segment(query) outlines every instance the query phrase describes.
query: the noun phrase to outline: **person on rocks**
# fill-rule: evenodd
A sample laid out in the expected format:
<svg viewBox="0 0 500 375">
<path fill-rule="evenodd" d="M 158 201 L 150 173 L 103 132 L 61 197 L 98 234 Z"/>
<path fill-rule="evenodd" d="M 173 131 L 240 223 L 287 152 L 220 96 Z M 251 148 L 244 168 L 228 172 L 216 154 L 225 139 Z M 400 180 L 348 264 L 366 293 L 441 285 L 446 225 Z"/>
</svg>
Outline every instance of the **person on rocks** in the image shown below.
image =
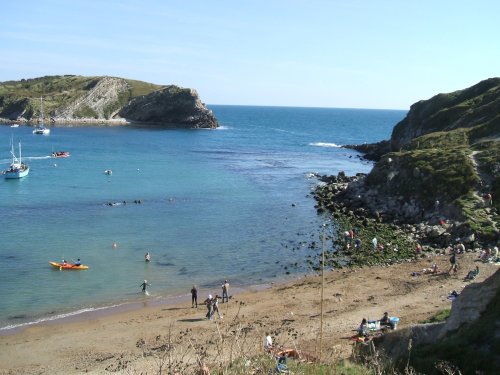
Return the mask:
<svg viewBox="0 0 500 375">
<path fill-rule="evenodd" d="M 372 240 L 373 249 L 376 251 L 377 249 L 378 241 L 376 237 L 375 236 Z"/>
<path fill-rule="evenodd" d="M 483 198 L 484 198 L 485 204 L 487 206 L 492 207 L 492 194 L 490 193 L 486 193 Z"/>
<path fill-rule="evenodd" d="M 356 238 L 355 243 L 354 245 L 356 250 L 360 250 L 361 249 L 362 241 L 358 238 Z"/>
<path fill-rule="evenodd" d="M 417 243 L 416 248 L 416 255 L 419 256 L 422 252 L 422 247 L 421 245 Z"/>
<path fill-rule="evenodd" d="M 344 234 L 344 242 L 347 247 L 350 243 L 351 239 L 350 233 L 349 231 L 345 231 Z"/>
<path fill-rule="evenodd" d="M 196 285 L 193 285 L 191 290 L 192 300 L 192 308 L 197 308 L 197 295 L 198 293 Z"/>
</svg>

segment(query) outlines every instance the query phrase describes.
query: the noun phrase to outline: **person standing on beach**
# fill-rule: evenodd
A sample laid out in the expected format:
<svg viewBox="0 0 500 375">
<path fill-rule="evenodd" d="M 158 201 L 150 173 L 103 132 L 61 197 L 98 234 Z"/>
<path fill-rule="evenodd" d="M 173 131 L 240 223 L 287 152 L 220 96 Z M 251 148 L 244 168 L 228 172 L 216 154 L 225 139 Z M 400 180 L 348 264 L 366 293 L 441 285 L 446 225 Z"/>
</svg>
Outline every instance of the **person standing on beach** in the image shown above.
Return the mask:
<svg viewBox="0 0 500 375">
<path fill-rule="evenodd" d="M 193 285 L 192 290 L 191 288 L 192 302 L 192 308 L 197 308 L 197 294 L 198 292 L 196 286 L 197 285 Z"/>
<path fill-rule="evenodd" d="M 458 265 L 456 261 L 456 253 L 454 249 L 452 249 L 452 253 L 450 258 L 449 259 L 450 265 L 450 269 L 448 270 L 448 274 L 450 274 L 453 269 L 454 273 L 457 273 L 458 269 Z"/>
<path fill-rule="evenodd" d="M 220 320 L 222 317 L 219 311 L 218 304 L 218 302 L 219 296 L 217 295 L 213 298 L 212 303 L 212 316 L 215 315 L 216 312 Z"/>
<path fill-rule="evenodd" d="M 207 308 L 207 312 L 206 317 L 210 320 L 212 320 L 212 296 L 210 293 L 207 298 L 204 302 L 206 304 Z"/>
<path fill-rule="evenodd" d="M 223 285 L 222 286 L 222 302 L 223 304 L 225 299 L 227 303 L 228 301 L 228 295 L 229 285 L 228 280 L 225 280 Z"/>
</svg>

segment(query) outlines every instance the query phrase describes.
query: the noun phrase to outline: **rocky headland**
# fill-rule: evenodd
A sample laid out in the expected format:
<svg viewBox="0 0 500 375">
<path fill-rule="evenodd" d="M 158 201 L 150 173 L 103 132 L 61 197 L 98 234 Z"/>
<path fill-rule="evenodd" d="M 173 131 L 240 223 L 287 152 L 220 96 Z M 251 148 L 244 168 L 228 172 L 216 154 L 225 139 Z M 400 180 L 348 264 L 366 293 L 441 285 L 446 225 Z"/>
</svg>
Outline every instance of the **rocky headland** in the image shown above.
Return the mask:
<svg viewBox="0 0 500 375">
<path fill-rule="evenodd" d="M 463 242 L 469 250 L 493 246 L 499 243 L 500 210 L 500 78 L 491 78 L 466 89 L 447 94 L 440 94 L 430 99 L 413 104 L 406 117 L 395 126 L 390 140 L 368 145 L 353 145 L 345 146 L 365 153 L 365 157 L 376 161 L 371 173 L 347 176 L 342 172 L 337 176 L 317 176 L 322 182 L 315 191 L 316 207 L 319 212 L 332 214 L 340 224 L 338 228 L 339 232 L 356 228 L 365 249 L 372 246 L 372 239 L 378 237 L 378 244 L 386 245 L 382 261 L 402 259 L 414 256 L 417 244 L 422 245 L 423 250 L 442 252 L 448 246 Z M 337 243 L 343 244 L 342 234 L 337 233 Z"/>
<path fill-rule="evenodd" d="M 45 125 L 56 124 L 127 124 L 134 123 L 193 128 L 215 128 L 219 125 L 213 113 L 202 103 L 196 90 L 170 85 L 159 85 L 115 77 L 87 77 L 66 75 L 64 76 L 51 76 L 0 83 L 0 122 L 9 123 L 38 124 L 41 120 L 41 104 L 40 97 L 43 97 L 43 120 Z"/>
</svg>

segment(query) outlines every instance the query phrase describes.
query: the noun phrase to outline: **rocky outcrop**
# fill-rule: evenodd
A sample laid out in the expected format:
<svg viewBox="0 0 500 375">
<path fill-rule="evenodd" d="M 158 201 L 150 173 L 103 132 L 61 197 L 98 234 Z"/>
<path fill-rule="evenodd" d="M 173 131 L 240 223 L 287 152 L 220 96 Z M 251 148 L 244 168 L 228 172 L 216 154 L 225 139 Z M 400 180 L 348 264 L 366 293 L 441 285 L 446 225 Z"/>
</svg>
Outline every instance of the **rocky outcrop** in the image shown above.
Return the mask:
<svg viewBox="0 0 500 375">
<path fill-rule="evenodd" d="M 89 90 L 77 99 L 68 103 L 63 107 L 54 110 L 54 115 L 51 116 L 52 120 L 58 122 L 82 117 L 78 114 L 90 109 L 95 114 L 94 118 L 101 119 L 107 119 L 112 118 L 116 115 L 116 111 L 109 113 L 105 113 L 105 110 L 119 102 L 119 96 L 124 93 L 128 92 L 129 86 L 124 79 L 112 77 L 104 77 L 91 83 Z"/>
<path fill-rule="evenodd" d="M 361 152 L 368 158 L 377 161 L 369 175 L 349 182 L 345 189 L 334 194 L 325 194 L 325 187 L 318 188 L 319 210 L 339 211 L 335 204 L 340 204 L 345 211 L 359 212 L 361 208 L 366 216 L 400 224 L 421 224 L 425 227 L 442 225 L 422 238 L 430 239 L 429 246 L 449 246 L 452 238 L 468 238 L 474 236 L 480 245 L 488 245 L 500 241 L 500 199 L 485 204 L 484 196 L 500 197 L 500 78 L 493 78 L 481 82 L 467 89 L 448 94 L 440 94 L 428 100 L 415 103 L 404 120 L 395 126 L 390 140 L 372 144 L 348 146 Z"/>
<path fill-rule="evenodd" d="M 169 86 L 145 95 L 133 99 L 123 108 L 118 112 L 119 116 L 126 118 L 131 121 L 176 124 L 186 124 L 196 128 L 200 127 L 211 128 L 216 128 L 218 124 L 216 119 L 212 112 L 201 102 L 196 91 L 191 89 L 181 89 L 175 86 Z"/>
<path fill-rule="evenodd" d="M 70 76 L 51 76 L 25 80 L 4 82 L 0 83 L 0 120 L 6 122 L 37 123 L 41 116 L 40 96 L 43 98 L 45 124 L 54 123 L 63 124 L 67 123 L 124 124 L 131 122 L 169 126 L 196 128 L 216 128 L 218 124 L 217 119 L 201 100 L 195 90 L 171 85 L 165 86 L 115 77 L 86 77 Z"/>
<path fill-rule="evenodd" d="M 495 351 L 492 347 L 492 338 L 498 339 L 500 335 L 500 322 L 494 301 L 500 293 L 500 270 L 498 270 L 482 283 L 475 283 L 467 285 L 453 302 L 450 315 L 446 321 L 441 323 L 424 324 L 414 325 L 374 339 L 375 347 L 394 359 L 408 355 L 408 343 L 411 342 L 412 350 L 418 350 L 423 347 L 434 344 L 439 345 L 440 340 L 454 336 L 459 337 L 464 329 L 468 327 L 473 330 L 478 326 L 487 326 L 488 337 L 483 338 L 482 342 L 469 344 L 476 346 L 476 351 Z M 496 351 L 496 360 L 500 354 Z M 482 316 L 489 316 L 482 321 Z"/>
</svg>

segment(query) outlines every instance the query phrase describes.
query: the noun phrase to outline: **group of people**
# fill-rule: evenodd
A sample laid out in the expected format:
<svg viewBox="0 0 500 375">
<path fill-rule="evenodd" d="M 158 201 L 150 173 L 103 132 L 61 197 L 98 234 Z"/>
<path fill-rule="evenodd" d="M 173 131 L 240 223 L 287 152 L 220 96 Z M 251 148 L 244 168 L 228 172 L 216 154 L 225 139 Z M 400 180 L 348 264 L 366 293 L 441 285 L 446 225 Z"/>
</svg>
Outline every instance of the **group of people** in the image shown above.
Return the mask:
<svg viewBox="0 0 500 375">
<path fill-rule="evenodd" d="M 366 318 L 363 318 L 361 323 L 357 331 L 358 332 L 358 336 L 361 337 L 365 338 L 369 337 L 371 332 L 371 331 L 375 329 L 369 325 L 373 322 L 369 322 Z M 380 326 L 380 329 L 388 328 L 392 330 L 396 329 L 396 324 L 395 320 L 390 318 L 388 314 L 388 312 L 384 312 L 383 316 L 378 322 Z M 373 323 L 377 322 L 378 321 L 374 321 Z"/>
<path fill-rule="evenodd" d="M 480 260 L 485 263 L 492 262 L 498 262 L 500 261 L 499 254 L 499 250 L 497 246 L 496 246 L 492 248 L 488 247 L 480 252 L 479 257 Z"/>
<path fill-rule="evenodd" d="M 218 305 L 219 300 L 220 296 L 216 294 L 214 298 L 210 293 L 207 298 L 204 302 L 204 305 L 205 303 L 207 308 L 207 312 L 206 316 L 208 320 L 212 320 L 214 315 L 217 313 L 219 319 L 222 319 L 222 315 L 220 313 Z"/>
<path fill-rule="evenodd" d="M 221 317 L 218 306 L 219 298 L 221 298 L 223 303 L 229 301 L 229 283 L 227 278 L 222 285 L 222 298 L 218 294 L 213 297 L 210 293 L 207 299 L 202 303 L 206 304 L 208 310 L 207 314 L 207 318 L 211 320 L 216 312 L 220 319 Z M 192 304 L 192 308 L 198 308 L 198 290 L 196 285 L 193 285 L 191 290 Z M 147 287 L 152 285 L 145 280 L 140 285 L 141 289 L 144 294 L 149 295 Z M 151 262 L 151 255 L 148 251 L 144 255 L 145 262 Z M 80 264 L 80 259 L 78 259 L 78 264 Z"/>
<path fill-rule="evenodd" d="M 347 249 L 354 247 L 355 250 L 360 250 L 362 242 L 360 238 L 355 238 L 356 234 L 355 229 L 351 229 L 349 230 L 344 232 L 344 243 Z"/>
</svg>

